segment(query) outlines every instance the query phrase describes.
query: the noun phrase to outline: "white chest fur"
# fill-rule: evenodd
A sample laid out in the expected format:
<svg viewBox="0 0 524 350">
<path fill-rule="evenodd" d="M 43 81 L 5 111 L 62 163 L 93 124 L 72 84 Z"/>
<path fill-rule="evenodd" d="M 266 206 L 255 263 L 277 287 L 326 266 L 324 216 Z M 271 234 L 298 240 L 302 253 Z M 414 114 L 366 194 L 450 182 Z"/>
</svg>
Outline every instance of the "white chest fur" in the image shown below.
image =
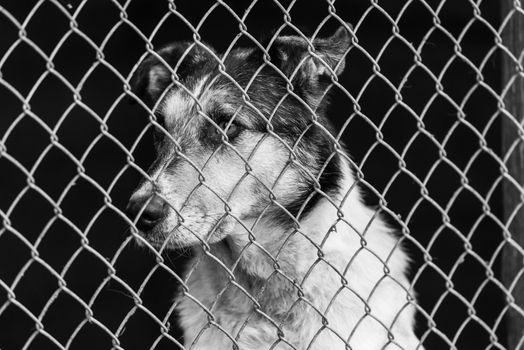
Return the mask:
<svg viewBox="0 0 524 350">
<path fill-rule="evenodd" d="M 223 350 L 234 348 L 234 343 L 244 350 L 280 349 L 345 350 L 348 343 L 352 350 L 398 349 L 423 349 L 413 332 L 414 302 L 408 281 L 404 275 L 408 260 L 390 229 L 377 217 L 369 224 L 373 213 L 363 205 L 357 197 L 344 204 L 344 212 L 351 213 L 346 222 L 340 221 L 325 240 L 325 236 L 335 214 L 329 203 L 321 203 L 303 223 L 302 233 L 293 235 L 277 253 L 270 241 L 261 243 L 266 252 L 253 244 L 241 250 L 246 243 L 234 237 L 226 243 L 215 244 L 211 252 L 215 258 L 198 253 L 193 262 L 199 261 L 188 280 L 188 293 L 192 296 L 182 295 L 178 309 L 185 338 L 185 348 Z M 257 237 L 276 236 L 258 230 Z M 276 256 L 277 266 L 267 252 Z M 322 247 L 320 256 L 317 247 Z M 233 270 L 231 275 L 225 268 Z"/>
</svg>

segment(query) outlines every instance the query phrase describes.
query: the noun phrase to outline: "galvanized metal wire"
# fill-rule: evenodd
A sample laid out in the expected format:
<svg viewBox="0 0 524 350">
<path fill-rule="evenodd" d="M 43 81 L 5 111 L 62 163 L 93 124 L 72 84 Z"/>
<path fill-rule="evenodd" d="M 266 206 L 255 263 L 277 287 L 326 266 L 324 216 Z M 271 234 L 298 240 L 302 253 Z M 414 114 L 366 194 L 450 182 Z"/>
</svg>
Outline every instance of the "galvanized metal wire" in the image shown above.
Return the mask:
<svg viewBox="0 0 524 350">
<path fill-rule="evenodd" d="M 154 248 L 138 234 L 135 224 L 114 200 L 125 174 L 132 171 L 154 182 L 135 158 L 141 144 L 149 142 L 146 135 L 154 127 L 161 128 L 154 113 L 131 89 L 130 80 L 146 57 L 153 55 L 161 60 L 153 43 L 168 21 L 174 18 L 183 22 L 191 34 L 192 45 L 207 50 L 218 64 L 220 73 L 242 90 L 244 104 L 256 110 L 247 92 L 255 77 L 243 88 L 226 72 L 223 61 L 242 38 L 265 52 L 264 64 L 278 71 L 267 51 L 245 23 L 260 1 L 255 0 L 245 5 L 242 15 L 225 1 L 215 0 L 196 24 L 189 21 L 174 0 L 166 1 L 164 14 L 151 30 L 145 31 L 130 19 L 128 11 L 134 0 L 108 2 L 107 6 L 118 14 L 118 18 L 99 43 L 83 31 L 78 19 L 88 4 L 87 0 L 72 4 L 56 0 L 39 0 L 21 17 L 0 5 L 0 18 L 18 35 L 0 53 L 0 87 L 16 100 L 20 111 L 0 134 L 0 159 L 16 169 L 25 184 L 1 211 L 0 237 L 15 238 L 30 254 L 11 279 L 0 275 L 0 319 L 10 317 L 10 310 L 15 309 L 34 325 L 23 340 L 22 349 L 35 349 L 43 336 L 55 349 L 83 348 L 75 341 L 90 327 L 109 340 L 113 349 L 129 348 L 121 342 L 127 335 L 126 330 L 139 313 L 144 315 L 159 329 L 149 349 L 160 348 L 166 340 L 173 348 L 185 348 L 174 330 L 176 300 L 159 315 L 143 302 L 145 291 L 159 273 L 166 274 L 180 285 L 181 295 L 200 305 L 208 317 L 208 323 L 193 343 L 210 327 L 221 329 L 235 345 L 251 317 L 261 317 L 279 329 L 283 326 L 264 312 L 258 302 L 259 295 L 250 295 L 235 278 L 234 271 L 241 257 L 228 269 L 210 250 L 209 242 L 199 238 L 204 257 L 213 259 L 230 278 L 208 309 L 192 295 L 186 284 L 198 265 L 198 261 L 183 275 L 174 270 L 163 250 Z M 416 306 L 420 345 L 429 348 L 431 338 L 437 338 L 443 348 L 458 349 L 469 327 L 480 329 L 487 338 L 486 349 L 524 349 L 524 330 L 516 347 L 510 348 L 503 336 L 505 320 L 511 312 L 524 319 L 524 308 L 515 301 L 514 289 L 524 277 L 524 263 L 510 285 L 502 281 L 499 266 L 504 250 L 511 247 L 520 259 L 524 259 L 524 249 L 518 239 L 522 233 L 512 231 L 511 224 L 520 213 L 524 200 L 507 215 L 492 206 L 504 185 L 524 197 L 522 182 L 508 168 L 508 160 L 518 152 L 524 137 L 521 116 L 512 114 L 506 104 L 508 91 L 523 81 L 522 52 L 512 52 L 502 37 L 509 24 L 524 15 L 521 2 L 515 1 L 511 10 L 496 23 L 486 19 L 483 0 L 466 2 L 472 16 L 458 31 L 448 28 L 441 18 L 449 1 L 408 0 L 392 12 L 383 1 L 372 0 L 351 29 L 333 1 L 326 0 L 327 16 L 314 28 L 313 37 L 317 37 L 326 23 L 335 22 L 350 31 L 352 44 L 348 54 L 356 53 L 367 60 L 372 70 L 357 91 L 350 90 L 335 74 L 331 75 L 332 89 L 345 99 L 347 112 L 338 134 L 332 137 L 336 152 L 352 164 L 360 186 L 377 199 L 374 218 L 386 214 L 400 230 L 397 246 L 406 245 L 420 256 L 413 269 L 408 303 Z M 243 324 L 237 334 L 228 334 L 212 314 L 219 299 L 230 286 L 242 291 L 253 303 L 253 313 Z M 68 23 L 69 27 L 51 50 L 43 50 L 26 30 L 39 16 L 42 7 L 52 5 Z M 12 80 L 5 78 L 5 68 L 21 47 L 27 47 L 45 63 L 45 69 L 34 81 L 29 91 L 21 91 Z M 13 214 L 29 194 L 38 193 L 54 213 L 32 238 L 11 221 Z M 52 78 L 60 82 L 72 99 L 53 125 L 33 109 L 33 100 L 45 82 Z M 209 50 L 201 33 L 203 26 L 218 10 L 225 11 L 238 26 L 238 33 L 220 56 Z M 99 132 L 81 153 L 69 151 L 59 133 L 78 108 L 99 127 Z M 149 120 L 131 144 L 126 145 L 110 125 L 122 103 L 129 99 L 136 101 Z M 53 151 L 60 151 L 77 170 L 56 195 L 49 195 L 47 185 L 36 180 L 35 175 Z M 104 114 L 97 111 L 84 99 L 85 86 L 100 69 L 108 71 L 122 86 Z M 136 240 L 143 241 L 156 261 L 138 286 L 133 286 L 120 275 L 120 262 Z M 15 135 L 28 118 L 44 132 L 49 142 L 28 167 L 10 147 Z M 72 36 L 79 39 L 95 53 L 90 65 L 79 79 L 73 79 L 56 66 L 55 61 Z M 75 265 L 84 253 L 97 260 L 108 271 L 88 298 L 69 286 L 68 278 Z M 125 28 L 141 39 L 144 49 L 131 71 L 121 72 L 106 55 L 115 38 Z M 66 205 L 72 205 L 67 199 L 78 182 L 86 182 L 102 199 L 102 204 L 83 227 L 68 217 Z M 59 269 L 42 257 L 40 251 L 57 223 L 65 225 L 80 243 Z M 109 141 L 126 162 L 108 183 L 101 184 L 85 165 L 101 143 Z M 109 257 L 90 241 L 97 224 L 107 213 L 130 226 L 131 230 Z M 40 308 L 25 305 L 17 293 L 34 267 L 41 268 L 58 283 Z M 46 319 L 65 294 L 86 313 L 65 338 L 47 329 Z M 110 325 L 100 318 L 95 306 L 114 283 L 133 304 Z M 356 161 L 344 155 L 340 144 L 357 119 L 375 134 L 366 151 Z M 390 26 L 391 33 L 378 52 L 372 52 L 359 41 L 359 36 L 376 13 Z M 289 29 L 308 42 L 310 55 L 320 59 L 309 36 L 303 33 L 293 20 L 293 12 L 303 4 L 296 0 L 283 3 L 273 0 L 283 19 L 272 39 Z M 366 177 L 366 170 L 379 150 L 385 151 L 398 165 L 380 190 Z M 386 86 L 393 97 L 393 102 L 379 120 L 365 113 L 365 96 L 377 82 Z M 414 6 L 421 6 L 433 21 L 418 43 L 406 37 L 401 23 Z M 407 179 L 421 194 L 402 217 L 388 202 L 388 196 L 402 179 Z M 303 281 L 295 281 L 279 267 L 279 257 L 272 255 L 251 235 L 246 249 L 254 245 L 273 261 L 275 269 L 269 279 L 277 276 L 288 280 L 298 291 L 297 302 L 307 303 L 324 320 L 328 310 L 319 310 L 302 292 Z M 401 147 L 390 144 L 383 131 L 396 119 L 399 109 L 417 127 Z M 394 45 L 400 45 L 410 54 L 411 66 L 396 79 L 383 72 L 382 63 Z M 486 275 L 470 296 L 455 284 L 465 261 L 482 267 Z M 429 304 L 420 305 L 414 297 L 419 284 L 429 273 L 441 279 L 445 286 L 438 298 Z M 447 127 L 443 137 L 436 136 L 427 122 L 434 106 L 443 102 L 454 111 L 454 121 Z M 419 73 L 432 83 L 434 88 L 421 109 L 413 105 L 405 96 L 412 80 Z M 448 150 L 459 130 L 467 130 L 476 144 L 474 153 L 461 165 Z M 443 37 L 454 50 L 439 70 L 429 63 L 425 52 L 436 34 Z M 427 241 L 421 240 L 412 229 L 418 213 L 428 205 L 440 224 Z M 479 91 L 497 102 L 481 127 L 465 110 Z M 480 57 L 470 57 L 463 47 L 468 36 L 479 25 L 494 44 Z M 461 227 L 451 213 L 465 195 L 482 208 L 468 229 Z M 426 172 L 418 171 L 408 159 L 423 138 L 438 155 Z M 450 195 L 444 200 L 428 189 L 444 167 L 460 180 Z M 451 298 L 466 310 L 455 331 L 443 327 L 436 319 Z M 460 62 L 474 81 L 458 99 L 445 82 Z M 514 64 L 513 74 L 498 86 L 485 78 L 486 72 L 499 56 Z M 455 240 L 462 250 L 445 268 L 433 255 L 435 247 L 444 239 Z M 494 288 L 504 307 L 488 319 L 477 311 L 486 291 Z M 487 220 L 495 231 L 495 244 L 488 257 L 475 245 L 479 229 Z M 515 129 L 518 135 L 506 150 L 490 141 L 503 120 Z M 479 163 L 486 159 L 498 173 L 482 191 L 472 179 Z M 288 145 L 270 126 L 275 109 L 269 117 L 259 114 L 268 124 L 267 135 L 280 140 L 292 155 L 297 145 Z M 331 264 L 322 255 L 323 243 L 318 244 L 308 239 L 319 253 L 306 275 L 305 280 L 318 263 Z M 213 121 L 204 113 L 198 98 L 175 79 L 172 84 L 186 90 L 198 107 L 198 116 Z M 364 244 L 359 249 L 373 254 L 385 266 L 384 279 L 394 280 L 387 270 L 389 258 L 383 260 Z M 192 165 L 199 174 L 198 185 L 216 193 L 199 167 Z M 288 83 L 285 97 L 300 99 L 287 77 Z M 273 191 L 278 181 L 268 189 L 272 204 L 281 207 Z M 247 171 L 237 186 L 250 174 L 250 157 L 242 159 Z M 276 341 L 295 348 L 282 331 Z M 328 318 L 315 337 L 326 329 L 336 334 Z M 301 230 L 299 222 L 289 213 L 295 223 L 296 233 L 308 238 Z M 363 317 L 373 317 L 388 330 L 388 326 L 367 310 Z M 221 147 L 235 149 L 224 135 Z M 349 285 L 341 283 L 340 290 L 349 290 L 358 295 Z M 374 292 L 367 296 L 359 296 L 366 306 Z M 229 198 L 221 198 L 229 216 Z M 345 272 L 332 267 L 344 282 Z M 288 166 L 301 166 L 291 156 Z M 329 198 L 317 185 L 315 192 Z M 341 221 L 350 224 L 342 215 L 332 227 Z M 180 151 L 174 155 L 191 161 Z M 310 125 L 324 128 L 316 119 Z M 251 231 L 239 218 L 235 218 L 246 230 Z M 366 232 L 359 232 L 364 243 Z"/>
</svg>

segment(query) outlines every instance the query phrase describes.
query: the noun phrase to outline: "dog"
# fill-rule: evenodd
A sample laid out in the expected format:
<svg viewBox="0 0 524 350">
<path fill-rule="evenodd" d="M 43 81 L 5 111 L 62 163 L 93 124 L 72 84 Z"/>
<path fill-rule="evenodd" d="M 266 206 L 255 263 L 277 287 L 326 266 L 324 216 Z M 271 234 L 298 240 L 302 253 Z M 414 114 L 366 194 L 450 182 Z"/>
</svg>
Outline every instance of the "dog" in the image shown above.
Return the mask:
<svg viewBox="0 0 524 350">
<path fill-rule="evenodd" d="M 157 250 L 191 249 L 192 255 L 176 307 L 186 350 L 260 349 L 330 350 L 424 349 L 414 332 L 415 299 L 406 274 L 409 261 L 396 233 L 377 212 L 365 205 L 353 163 L 337 139 L 326 112 L 329 91 L 345 68 L 345 57 L 352 45 L 352 28 L 345 23 L 332 36 L 311 39 L 300 34 L 275 36 L 267 45 L 254 45 L 250 48 L 236 48 L 223 55 L 198 40 L 174 42 L 147 56 L 134 72 L 131 90 L 136 99 L 149 109 L 156 153 L 156 158 L 129 200 L 127 211 L 137 228 L 135 235 L 145 245 Z"/>
</svg>

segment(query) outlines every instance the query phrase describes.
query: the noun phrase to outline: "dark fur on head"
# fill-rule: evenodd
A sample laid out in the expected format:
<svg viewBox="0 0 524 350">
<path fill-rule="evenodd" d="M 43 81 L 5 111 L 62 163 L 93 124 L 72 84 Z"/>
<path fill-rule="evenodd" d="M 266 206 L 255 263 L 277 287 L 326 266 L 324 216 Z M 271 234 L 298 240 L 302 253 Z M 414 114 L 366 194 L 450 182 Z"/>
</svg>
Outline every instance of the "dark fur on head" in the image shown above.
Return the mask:
<svg viewBox="0 0 524 350">
<path fill-rule="evenodd" d="M 148 106 L 153 106 L 164 94 L 166 89 L 180 89 L 179 84 L 190 87 L 203 76 L 209 76 L 206 88 L 227 90 L 229 102 L 242 107 L 242 112 L 248 114 L 254 129 L 264 133 L 271 130 L 291 148 L 300 140 L 295 147 L 296 161 L 311 172 L 303 175 L 304 183 L 299 185 L 300 189 L 294 199 L 285 205 L 286 210 L 293 215 L 305 216 L 309 210 L 323 196 L 314 188 L 317 177 L 322 192 L 329 194 L 335 192 L 342 176 L 340 155 L 331 156 L 335 151 L 332 139 L 325 130 L 331 130 L 331 125 L 325 114 L 327 92 L 330 88 L 333 74 L 341 74 L 345 66 L 345 56 L 351 45 L 350 25 L 340 27 L 333 35 L 327 38 L 316 38 L 310 41 L 314 49 L 314 56 L 309 51 L 309 42 L 299 36 L 280 36 L 271 42 L 267 51 L 271 64 L 264 63 L 264 53 L 259 47 L 234 49 L 223 61 L 227 75 L 220 73 L 217 57 L 221 57 L 208 45 L 186 41 L 169 44 L 145 59 L 136 72 L 132 81 L 134 93 L 143 99 Z M 204 111 L 212 119 L 222 117 L 219 105 Z M 282 209 L 271 212 L 272 217 L 280 216 L 282 222 L 289 222 L 289 217 Z M 236 84 L 243 88 L 249 97 L 248 105 L 242 98 L 243 93 Z M 288 80 L 293 84 L 293 94 L 288 93 Z M 268 129 L 268 118 L 272 125 Z"/>
</svg>

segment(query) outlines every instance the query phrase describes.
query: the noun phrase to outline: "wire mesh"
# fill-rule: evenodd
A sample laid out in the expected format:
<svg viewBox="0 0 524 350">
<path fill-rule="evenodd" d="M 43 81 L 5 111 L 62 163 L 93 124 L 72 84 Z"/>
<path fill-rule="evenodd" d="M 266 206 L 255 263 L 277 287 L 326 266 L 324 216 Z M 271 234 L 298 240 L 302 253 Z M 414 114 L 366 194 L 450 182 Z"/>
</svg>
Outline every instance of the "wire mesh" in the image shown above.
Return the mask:
<svg viewBox="0 0 524 350">
<path fill-rule="evenodd" d="M 436 1 L 416 0 L 394 3 L 375 0 L 344 3 L 332 1 L 203 1 L 195 5 L 170 1 L 151 4 L 136 0 L 104 2 L 41 0 L 0 4 L 0 93 L 4 111 L 0 126 L 0 165 L 2 174 L 0 204 L 0 349 L 164 349 L 238 348 L 305 349 L 327 348 L 323 338 L 328 333 L 340 349 L 444 349 L 524 349 L 522 287 L 524 270 L 522 236 L 516 223 L 522 215 L 522 176 L 510 163 L 518 155 L 523 136 L 520 116 L 507 97 L 522 84 L 522 53 L 507 32 L 518 27 L 524 13 L 518 0 L 506 6 L 486 1 Z M 124 211 L 137 181 L 152 190 L 172 163 L 181 159 L 190 165 L 194 184 L 185 203 L 198 191 L 213 193 L 223 207 L 216 223 L 202 232 L 191 227 L 180 208 L 172 204 L 164 191 L 156 192 L 179 217 L 177 225 L 195 240 L 194 248 L 169 249 L 168 239 L 156 244 L 138 232 L 136 225 L 153 197 L 144 202 L 136 215 L 128 217 Z M 219 124 L 209 113 L 202 96 L 178 78 L 179 65 L 197 49 L 217 66 L 216 76 L 239 89 L 243 107 L 264 121 L 264 135 L 245 157 L 229 137 L 233 123 Z M 182 90 L 194 109 L 193 120 L 204 120 L 216 129 L 221 141 L 200 165 L 160 119 L 159 108 L 175 89 Z M 293 100 L 312 118 L 292 143 L 276 129 L 280 103 L 263 111 L 250 89 L 265 68 L 285 79 L 279 101 Z M 351 166 L 355 180 L 341 202 L 363 190 L 371 216 L 359 227 L 318 183 L 323 172 L 335 155 Z M 319 111 L 297 90 L 296 79 L 311 62 L 329 75 L 330 105 L 325 112 L 336 130 L 328 130 L 318 117 Z M 156 104 L 149 104 L 131 85 L 143 65 L 154 58 L 168 71 L 169 82 Z M 294 214 L 280 200 L 279 185 L 289 169 L 297 169 L 315 185 Z M 314 195 L 330 202 L 337 212 L 318 242 L 304 230 L 306 219 L 300 218 Z M 315 169 L 301 164 L 302 138 L 312 128 L 328 136 L 334 150 L 326 162 Z M 244 170 L 226 195 L 215 185 L 222 174 L 211 177 L 205 170 L 225 152 L 235 152 Z M 234 194 L 247 180 L 262 185 L 266 206 L 255 220 L 234 214 L 240 198 Z M 290 157 L 272 182 L 258 176 L 256 157 L 270 138 Z M 293 228 L 278 248 L 269 247 L 255 227 L 274 206 L 280 209 L 279 217 Z M 225 261 L 213 239 L 228 220 L 247 232 L 243 247 L 233 261 Z M 242 65 L 232 72 L 226 60 L 246 45 L 261 53 L 260 68 L 242 84 L 237 81 Z M 291 34 L 307 50 L 290 72 L 283 71 L 271 49 Z M 342 227 L 353 229 L 351 254 L 342 268 L 333 263 L 326 248 Z M 382 271 L 365 296 L 354 283 L 352 263 L 364 256 Z M 306 241 L 303 255 L 309 257 L 303 275 L 293 277 L 286 268 L 286 244 L 296 239 Z M 351 43 L 334 63 L 322 52 L 317 38 L 327 38 L 342 26 Z M 244 260 L 251 258 L 255 250 L 271 268 L 255 288 L 239 275 Z M 383 220 L 398 232 L 389 251 L 380 253 L 368 240 L 370 227 Z M 201 266 L 215 266 L 208 273 L 222 278 L 211 300 L 201 300 L 201 290 L 190 283 L 191 275 L 203 276 Z M 340 325 L 334 321 L 339 295 L 346 293 L 361 301 L 350 322 Z M 394 325 L 411 309 L 416 310 L 416 344 L 405 345 Z M 180 304 L 186 302 L 202 317 L 204 326 L 187 327 L 185 340 L 180 327 Z M 393 304 L 380 292 L 386 283 L 404 298 L 392 317 L 382 317 L 380 303 Z M 155 153 L 150 135 L 156 132 L 167 139 L 171 154 L 147 171 Z M 189 45 L 176 62 L 167 62 L 158 50 L 166 43 L 188 39 Z M 313 314 L 300 328 L 308 330 L 308 339 L 297 338 L 288 323 L 296 308 Z M 240 315 L 231 329 L 225 320 L 229 315 L 216 311 L 232 294 L 231 309 L 244 302 L 249 312 Z M 394 257 L 404 246 L 410 261 L 409 282 L 396 279 Z M 331 288 L 328 303 L 319 305 L 318 296 L 307 290 L 308 281 L 321 278 Z M 270 328 L 264 346 L 248 344 L 252 326 Z M 292 300 L 263 294 L 276 283 L 288 286 Z M 377 328 L 367 333 L 371 345 L 355 342 L 371 321 Z M 283 315 L 268 310 L 268 304 L 287 308 Z M 502 148 L 502 128 L 509 129 Z M 344 73 L 336 75 L 345 63 Z"/>
</svg>

